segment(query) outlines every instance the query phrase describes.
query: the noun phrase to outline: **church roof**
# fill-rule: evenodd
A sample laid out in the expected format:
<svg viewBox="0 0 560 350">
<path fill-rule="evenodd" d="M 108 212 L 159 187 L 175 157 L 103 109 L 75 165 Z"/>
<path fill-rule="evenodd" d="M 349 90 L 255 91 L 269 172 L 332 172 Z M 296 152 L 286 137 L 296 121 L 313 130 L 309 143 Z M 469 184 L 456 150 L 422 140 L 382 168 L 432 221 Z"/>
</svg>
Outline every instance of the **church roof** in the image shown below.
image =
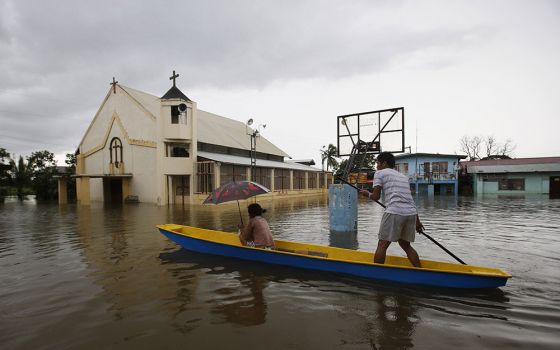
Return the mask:
<svg viewBox="0 0 560 350">
<path fill-rule="evenodd" d="M 206 143 L 247 150 L 251 150 L 250 137 L 247 133 L 253 131 L 246 127 L 245 123 L 224 117 L 198 109 L 197 111 L 198 115 L 198 141 Z M 284 157 L 289 157 L 289 155 L 260 135 L 256 142 L 256 146 L 257 152 L 281 156 Z"/>
<path fill-rule="evenodd" d="M 251 150 L 250 140 L 250 136 L 246 133 L 252 129 L 247 129 L 245 123 L 197 109 L 198 117 L 197 122 L 198 141 L 205 143 L 246 150 Z M 147 110 L 155 116 L 159 118 L 161 111 L 161 100 L 156 96 L 118 84 L 124 90 Z M 285 157 L 289 157 L 289 155 L 262 136 L 257 137 L 257 152 L 275 155 Z"/>
<path fill-rule="evenodd" d="M 302 164 L 293 162 L 284 162 L 268 160 L 258 159 L 257 157 L 255 166 L 260 167 L 275 168 L 290 169 L 295 170 L 306 171 L 321 172 L 321 169 L 316 168 Z M 246 157 L 237 156 L 225 154 L 219 154 L 203 151 L 198 151 L 198 156 L 204 158 L 221 162 L 221 163 L 236 164 L 250 166 L 251 164 L 251 159 Z"/>
<path fill-rule="evenodd" d="M 181 92 L 179 88 L 178 88 L 174 85 L 160 98 L 163 99 L 183 99 L 183 100 L 191 102 L 191 100 L 185 95 Z"/>
<path fill-rule="evenodd" d="M 160 99 L 156 96 L 125 86 L 119 84 L 118 86 L 121 88 L 153 115 L 154 117 L 159 116 L 161 106 Z"/>
</svg>

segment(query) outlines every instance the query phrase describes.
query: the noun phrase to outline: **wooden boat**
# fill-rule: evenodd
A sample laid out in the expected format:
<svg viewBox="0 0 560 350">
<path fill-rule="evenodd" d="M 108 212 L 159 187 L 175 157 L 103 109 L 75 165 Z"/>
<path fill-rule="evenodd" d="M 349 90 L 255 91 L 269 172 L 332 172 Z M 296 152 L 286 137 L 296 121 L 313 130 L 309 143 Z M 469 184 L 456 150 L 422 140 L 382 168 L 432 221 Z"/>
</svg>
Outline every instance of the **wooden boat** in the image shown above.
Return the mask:
<svg viewBox="0 0 560 350">
<path fill-rule="evenodd" d="M 402 283 L 454 288 L 493 288 L 504 286 L 511 275 L 499 269 L 428 260 L 421 260 L 422 268 L 416 268 L 412 266 L 406 257 L 387 256 L 385 264 L 379 264 L 373 263 L 373 253 L 369 252 L 310 244 L 279 240 L 275 240 L 276 250 L 269 250 L 244 246 L 240 244 L 237 234 L 174 224 L 157 225 L 161 233 L 187 250 L 203 253 L 225 256 L 273 264 L 352 275 L 370 279 L 381 280 Z"/>
</svg>

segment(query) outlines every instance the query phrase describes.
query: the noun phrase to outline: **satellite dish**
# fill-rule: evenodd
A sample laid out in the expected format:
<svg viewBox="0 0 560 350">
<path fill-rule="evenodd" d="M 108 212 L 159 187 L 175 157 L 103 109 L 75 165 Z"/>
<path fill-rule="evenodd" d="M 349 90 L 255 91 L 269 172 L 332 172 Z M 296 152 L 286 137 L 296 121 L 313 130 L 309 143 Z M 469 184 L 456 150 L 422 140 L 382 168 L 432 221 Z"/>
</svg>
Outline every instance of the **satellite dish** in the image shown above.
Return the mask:
<svg viewBox="0 0 560 350">
<path fill-rule="evenodd" d="M 253 119 L 251 118 L 247 121 L 247 125 L 250 126 L 253 124 Z"/>
<path fill-rule="evenodd" d="M 183 103 L 181 103 L 180 105 L 179 103 L 178 110 L 181 113 L 183 113 L 187 111 L 187 105 Z"/>
</svg>

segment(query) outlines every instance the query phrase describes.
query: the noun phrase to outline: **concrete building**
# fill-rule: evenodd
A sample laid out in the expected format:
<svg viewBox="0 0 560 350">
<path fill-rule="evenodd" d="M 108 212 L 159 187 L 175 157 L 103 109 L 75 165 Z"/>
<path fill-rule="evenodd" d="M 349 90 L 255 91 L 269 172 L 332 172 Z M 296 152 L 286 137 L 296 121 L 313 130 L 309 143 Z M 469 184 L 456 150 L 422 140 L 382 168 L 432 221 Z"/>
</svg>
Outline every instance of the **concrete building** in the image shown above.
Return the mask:
<svg viewBox="0 0 560 350">
<path fill-rule="evenodd" d="M 400 172 L 408 176 L 413 191 L 418 194 L 444 194 L 448 193 L 458 195 L 458 179 L 459 161 L 467 157 L 463 155 L 456 155 L 432 153 L 405 153 L 395 155 L 395 169 Z"/>
<path fill-rule="evenodd" d="M 321 193 L 332 180 L 332 175 L 304 164 L 283 161 L 289 155 L 244 123 L 199 110 L 196 103 L 191 100 L 176 87 L 174 73 L 172 86 L 161 98 L 114 82 L 82 138 L 77 151 L 76 184 L 78 202 L 86 206 L 91 201 L 122 202 L 128 200 L 156 203 L 162 205 L 177 203 L 200 203 L 212 190 L 229 181 L 253 179 L 272 190 L 272 195 L 304 194 Z"/>
<path fill-rule="evenodd" d="M 473 189 L 475 194 L 549 194 L 551 198 L 560 198 L 560 157 L 542 157 L 538 158 L 525 158 L 475 161 L 461 162 L 462 169 L 473 176 Z"/>
</svg>

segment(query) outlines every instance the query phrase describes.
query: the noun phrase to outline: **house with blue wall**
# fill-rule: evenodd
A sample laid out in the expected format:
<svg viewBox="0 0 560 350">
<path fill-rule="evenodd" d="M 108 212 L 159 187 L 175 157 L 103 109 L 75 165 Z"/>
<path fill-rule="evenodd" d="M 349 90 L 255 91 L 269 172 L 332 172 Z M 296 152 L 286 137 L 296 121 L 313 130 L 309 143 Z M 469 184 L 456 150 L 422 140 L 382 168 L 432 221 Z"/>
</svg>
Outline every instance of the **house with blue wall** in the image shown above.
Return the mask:
<svg viewBox="0 0 560 350">
<path fill-rule="evenodd" d="M 463 171 L 473 176 L 473 187 L 474 193 L 478 195 L 485 194 L 502 194 L 506 195 L 525 194 L 549 194 L 550 198 L 560 198 L 560 157 L 538 157 L 534 158 L 501 159 L 461 162 Z"/>
<path fill-rule="evenodd" d="M 459 163 L 461 159 L 466 159 L 465 155 L 430 153 L 405 153 L 395 155 L 395 169 L 408 177 L 411 185 L 411 189 L 417 194 L 458 194 L 458 177 Z"/>
</svg>

